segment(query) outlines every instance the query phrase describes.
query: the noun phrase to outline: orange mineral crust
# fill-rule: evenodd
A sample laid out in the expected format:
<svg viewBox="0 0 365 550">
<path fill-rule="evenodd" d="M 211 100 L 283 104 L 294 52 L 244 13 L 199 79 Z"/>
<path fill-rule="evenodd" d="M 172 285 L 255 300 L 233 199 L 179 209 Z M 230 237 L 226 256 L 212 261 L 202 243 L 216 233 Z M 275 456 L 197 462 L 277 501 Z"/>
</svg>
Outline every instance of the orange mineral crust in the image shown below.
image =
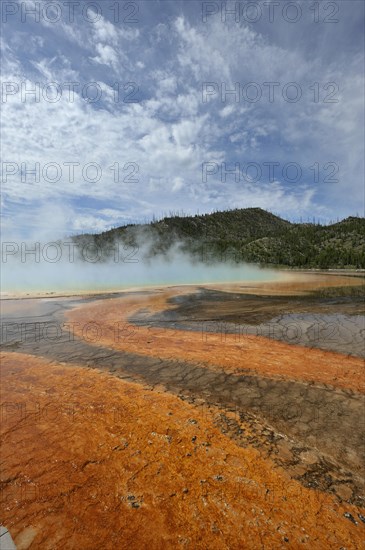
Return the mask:
<svg viewBox="0 0 365 550">
<path fill-rule="evenodd" d="M 106 374 L 79 367 L 68 367 L 23 354 L 3 353 L 1 357 L 2 393 L 2 521 L 12 534 L 18 549 L 84 549 L 147 548 L 156 549 L 184 547 L 195 549 L 324 548 L 361 549 L 364 526 L 357 516 L 362 511 L 354 506 L 340 504 L 330 495 L 304 488 L 252 448 L 241 448 L 213 427 L 209 414 L 163 392 L 152 391 L 140 385 L 123 381 Z"/>
<path fill-rule="evenodd" d="M 248 294 L 278 296 L 300 295 L 326 288 L 364 286 L 364 278 L 360 274 L 357 276 L 348 276 L 338 273 L 329 273 L 278 271 L 280 278 L 279 280 L 264 282 L 254 282 L 250 281 L 231 283 L 226 283 L 203 285 L 209 288 L 231 292 L 238 292 Z"/>
<path fill-rule="evenodd" d="M 205 333 L 138 325 L 134 325 L 128 320 L 132 315 L 147 310 L 151 313 L 174 307 L 166 301 L 179 292 L 170 290 L 152 295 L 139 295 L 98 301 L 92 304 L 84 305 L 67 312 L 66 317 L 73 323 L 73 331 L 77 336 L 97 345 L 108 346 L 115 349 L 167 359 L 177 358 L 205 365 L 212 369 L 220 368 L 227 372 L 238 374 L 249 371 L 261 376 L 276 377 L 325 384 L 340 388 L 347 388 L 361 393 L 365 393 L 364 363 L 362 359 L 333 352 L 292 345 L 259 336 L 210 333 Z M 180 294 L 188 291 L 181 289 Z"/>
</svg>

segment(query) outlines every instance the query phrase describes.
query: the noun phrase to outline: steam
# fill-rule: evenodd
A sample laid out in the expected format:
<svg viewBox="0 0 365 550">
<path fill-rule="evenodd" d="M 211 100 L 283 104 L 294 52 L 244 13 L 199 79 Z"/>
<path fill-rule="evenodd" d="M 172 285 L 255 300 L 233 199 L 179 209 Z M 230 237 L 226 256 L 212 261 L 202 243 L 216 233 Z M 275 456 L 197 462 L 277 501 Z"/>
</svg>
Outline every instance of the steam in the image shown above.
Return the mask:
<svg viewBox="0 0 365 550">
<path fill-rule="evenodd" d="M 186 252 L 184 242 L 175 242 L 162 253 L 156 253 L 159 244 L 151 233 L 133 227 L 133 238 L 131 242 L 119 238 L 99 246 L 92 237 L 84 237 L 74 240 L 70 238 L 56 241 L 2 241 L 2 294 L 42 292 L 69 292 L 121 290 L 130 288 L 163 285 L 201 284 L 221 282 L 252 281 L 260 281 L 278 279 L 278 274 L 275 270 L 263 269 L 251 264 L 237 264 L 228 259 L 218 262 L 212 262 L 209 256 L 204 256 L 204 244 L 200 258 Z"/>
</svg>

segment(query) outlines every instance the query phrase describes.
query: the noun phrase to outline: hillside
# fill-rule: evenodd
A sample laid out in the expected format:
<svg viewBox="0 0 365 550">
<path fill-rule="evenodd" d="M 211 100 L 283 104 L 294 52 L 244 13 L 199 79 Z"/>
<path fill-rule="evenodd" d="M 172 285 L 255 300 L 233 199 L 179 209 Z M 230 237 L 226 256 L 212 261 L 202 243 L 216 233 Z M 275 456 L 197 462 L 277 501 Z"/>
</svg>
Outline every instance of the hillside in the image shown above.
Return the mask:
<svg viewBox="0 0 365 550">
<path fill-rule="evenodd" d="M 292 223 L 259 208 L 247 208 L 186 217 L 178 216 L 166 217 L 161 220 L 142 225 L 128 225 L 93 235 L 89 234 L 72 237 L 78 245 L 94 244 L 102 251 L 104 259 L 112 256 L 116 242 L 125 247 L 126 255 L 132 257 L 133 250 L 139 250 L 139 255 L 149 259 L 159 254 L 166 255 L 177 246 L 195 260 L 210 263 L 218 261 L 249 262 L 270 265 L 310 268 L 365 268 L 365 218 L 351 217 L 328 226 L 308 223 Z"/>
</svg>

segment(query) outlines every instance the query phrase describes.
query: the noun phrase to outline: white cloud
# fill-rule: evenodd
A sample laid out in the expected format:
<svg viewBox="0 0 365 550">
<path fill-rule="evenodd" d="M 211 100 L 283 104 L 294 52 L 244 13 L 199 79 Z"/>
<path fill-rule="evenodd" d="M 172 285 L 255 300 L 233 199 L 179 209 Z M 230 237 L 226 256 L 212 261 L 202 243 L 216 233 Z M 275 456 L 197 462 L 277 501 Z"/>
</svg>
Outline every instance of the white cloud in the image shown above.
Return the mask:
<svg viewBox="0 0 365 550">
<path fill-rule="evenodd" d="M 118 29 L 110 22 L 103 17 L 99 17 L 101 18 L 97 20 L 93 24 L 93 29 L 94 37 L 97 42 L 101 42 L 112 45 L 117 45 L 119 37 Z"/>
<path fill-rule="evenodd" d="M 55 217 L 55 224 L 60 228 L 62 215 L 70 230 L 105 228 L 124 219 L 138 219 L 178 208 L 193 213 L 198 209 L 258 206 L 293 215 L 307 211 L 323 212 L 323 205 L 330 200 L 342 206 L 354 197 L 361 201 L 363 168 L 362 153 L 363 75 L 360 57 L 333 65 L 324 64 L 319 55 L 308 56 L 297 46 L 289 48 L 279 46 L 246 25 L 223 25 L 219 17 L 204 25 L 180 15 L 170 23 L 158 23 L 148 29 L 120 27 L 103 18 L 91 25 L 61 23 L 45 27 L 45 35 L 35 44 L 27 63 L 18 49 L 20 36 L 4 45 L 3 80 L 20 83 L 26 76 L 30 84 L 38 77 L 51 81 L 91 81 L 99 83 L 103 100 L 97 104 L 88 103 L 77 93 L 72 104 L 64 97 L 57 103 L 21 101 L 12 96 L 3 106 L 3 152 L 7 162 L 42 164 L 57 162 L 63 169 L 60 181 L 21 182 L 19 172 L 2 185 L 9 228 L 15 228 L 9 218 L 11 214 L 17 223 L 36 224 L 40 220 L 36 209 L 22 216 L 27 205 L 59 204 L 61 214 Z M 252 185 L 220 180 L 220 174 L 202 183 L 201 170 L 202 162 L 263 162 L 276 160 L 282 162 L 296 161 L 308 167 L 314 163 L 339 162 L 343 176 L 339 185 L 327 184 L 315 185 L 306 179 L 295 185 L 264 180 Z M 264 98 L 258 103 L 222 101 L 219 93 L 207 103 L 202 102 L 201 83 L 210 80 L 231 90 L 235 83 L 257 82 L 266 94 L 265 81 L 280 81 L 274 104 Z M 324 83 L 333 81 L 341 83 L 338 104 L 313 103 L 309 86 L 316 82 Z M 117 76 L 121 83 L 137 81 L 144 101 L 139 104 L 116 103 L 112 84 Z M 75 168 L 76 178 L 70 183 L 64 162 L 98 163 L 102 169 L 102 178 L 97 182 L 89 182 Z M 282 84 L 294 81 L 301 83 L 304 99 L 296 104 L 285 102 L 281 94 Z M 130 162 L 139 164 L 138 182 L 130 181 Z M 110 167 L 119 162 L 120 174 L 118 183 Z M 52 38 L 46 33 L 52 28 Z M 47 48 L 40 52 L 34 47 Z"/>
<path fill-rule="evenodd" d="M 222 109 L 220 110 L 219 115 L 223 118 L 225 118 L 233 114 L 235 111 L 236 110 L 234 105 L 227 105 Z"/>
<path fill-rule="evenodd" d="M 92 59 L 98 63 L 108 65 L 113 68 L 117 69 L 119 64 L 118 55 L 116 51 L 110 46 L 106 44 L 99 43 L 95 45 L 98 55 L 92 58 Z"/>
<path fill-rule="evenodd" d="M 183 188 L 184 184 L 184 179 L 181 177 L 175 177 L 173 181 L 172 191 L 175 192 L 179 191 Z"/>
</svg>

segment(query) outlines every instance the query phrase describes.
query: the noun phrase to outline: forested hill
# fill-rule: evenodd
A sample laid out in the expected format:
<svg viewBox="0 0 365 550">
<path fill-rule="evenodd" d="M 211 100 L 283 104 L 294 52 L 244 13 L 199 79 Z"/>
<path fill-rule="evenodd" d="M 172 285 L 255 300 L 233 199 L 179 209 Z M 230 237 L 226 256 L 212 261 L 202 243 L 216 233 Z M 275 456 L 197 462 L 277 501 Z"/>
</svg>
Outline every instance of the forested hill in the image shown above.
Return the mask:
<svg viewBox="0 0 365 550">
<path fill-rule="evenodd" d="M 310 268 L 365 268 L 365 218 L 351 217 L 330 225 L 323 225 L 312 223 L 292 223 L 259 208 L 248 208 L 191 216 L 171 216 L 147 224 L 122 226 L 99 234 L 86 234 L 73 237 L 77 245 L 94 244 L 105 252 L 112 249 L 117 242 L 127 248 L 137 248 L 144 257 L 151 258 L 159 254 L 168 254 L 177 247 L 190 255 L 194 259 L 209 263 L 217 261 L 250 262 L 268 265 Z"/>
</svg>

